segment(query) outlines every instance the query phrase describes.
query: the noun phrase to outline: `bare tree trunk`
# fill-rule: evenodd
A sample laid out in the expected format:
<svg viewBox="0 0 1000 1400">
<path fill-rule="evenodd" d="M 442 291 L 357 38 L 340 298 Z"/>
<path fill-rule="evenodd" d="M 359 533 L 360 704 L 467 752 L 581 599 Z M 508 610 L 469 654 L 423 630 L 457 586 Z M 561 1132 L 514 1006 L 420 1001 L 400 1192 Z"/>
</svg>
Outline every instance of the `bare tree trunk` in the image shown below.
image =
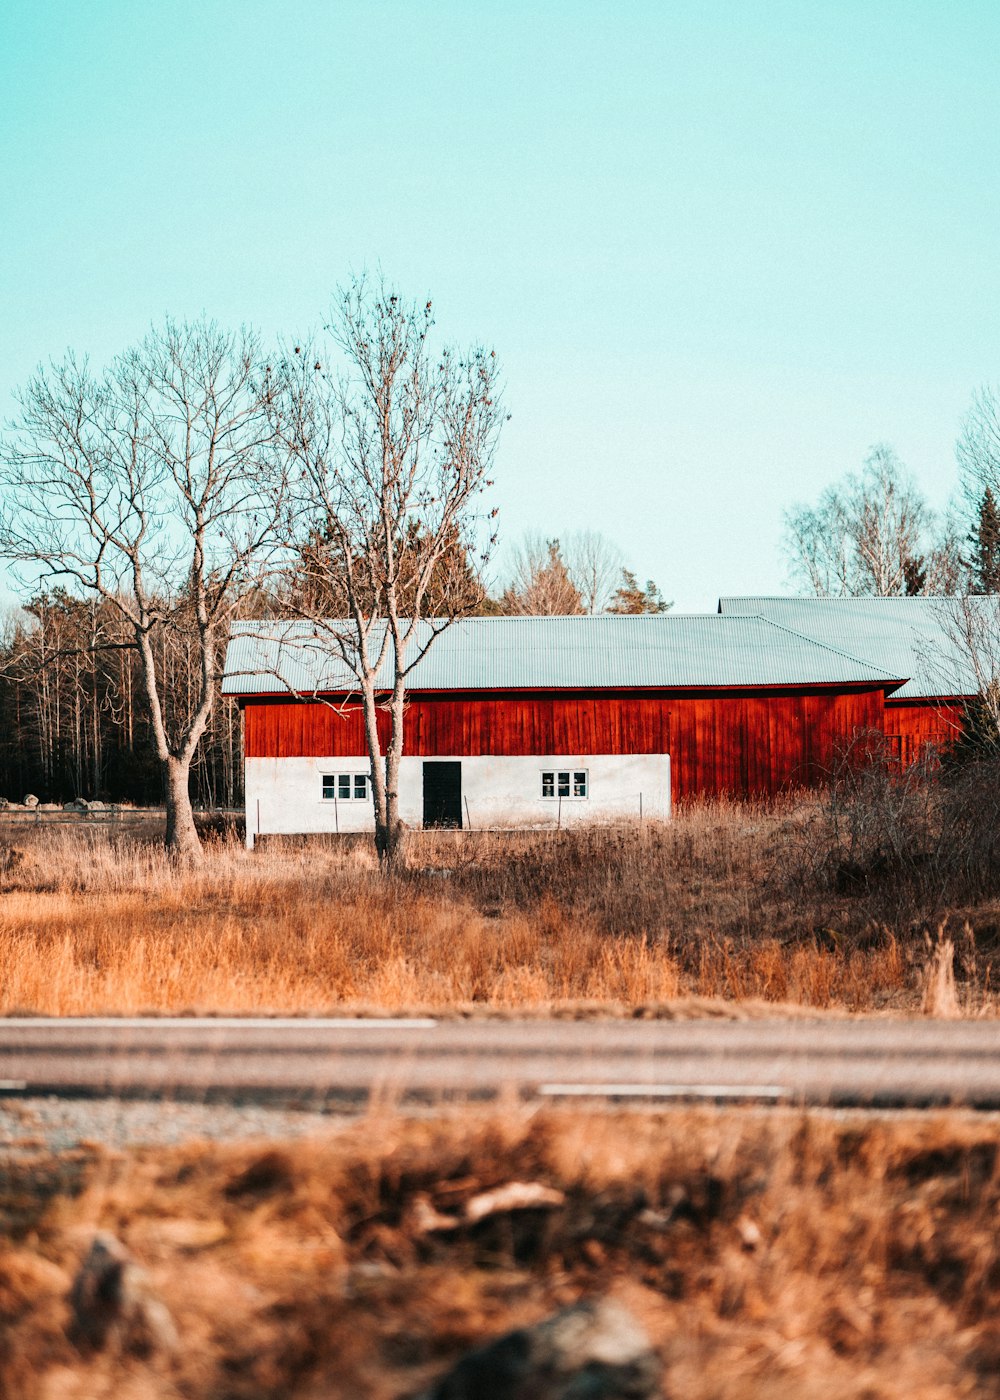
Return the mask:
<svg viewBox="0 0 1000 1400">
<path fill-rule="evenodd" d="M 156 662 L 148 632 L 139 629 L 137 637 L 143 679 L 150 710 L 154 740 L 161 767 L 166 815 L 165 847 L 171 856 L 189 860 L 201 857 L 201 845 L 195 826 L 189 788 L 190 763 L 204 720 L 192 741 L 185 744 L 180 753 L 173 752 L 170 747 L 157 687 Z"/>
<path fill-rule="evenodd" d="M 185 859 L 198 859 L 201 854 L 201 845 L 195 825 L 189 789 L 190 761 L 171 754 L 163 764 L 166 819 L 165 846 L 174 857 Z"/>
<path fill-rule="evenodd" d="M 381 864 L 388 869 L 397 868 L 405 863 L 405 831 L 399 815 L 399 781 L 403 743 L 405 683 L 401 668 L 397 670 L 391 705 L 390 737 L 385 760 L 386 789 L 385 794 L 385 817 L 382 831 L 376 830 L 376 844 Z"/>
</svg>

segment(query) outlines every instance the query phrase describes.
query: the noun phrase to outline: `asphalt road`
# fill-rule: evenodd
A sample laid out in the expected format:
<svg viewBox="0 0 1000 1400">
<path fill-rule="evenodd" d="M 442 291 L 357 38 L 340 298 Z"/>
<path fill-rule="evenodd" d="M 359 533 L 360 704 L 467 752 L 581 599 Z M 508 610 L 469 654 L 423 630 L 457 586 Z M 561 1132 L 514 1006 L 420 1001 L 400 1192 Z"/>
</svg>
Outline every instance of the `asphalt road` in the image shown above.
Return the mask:
<svg viewBox="0 0 1000 1400">
<path fill-rule="evenodd" d="M 651 1101 L 701 1100 L 892 1108 L 953 1104 L 1000 1110 L 1000 1021 L 938 1022 L 928 1020 L 652 1021 L 351 1020 L 187 1018 L 109 1019 L 0 1018 L 0 1095 L 45 1095 L 357 1106 L 373 1098 L 396 1105 L 492 1098 L 511 1091 L 525 1099 Z"/>
</svg>

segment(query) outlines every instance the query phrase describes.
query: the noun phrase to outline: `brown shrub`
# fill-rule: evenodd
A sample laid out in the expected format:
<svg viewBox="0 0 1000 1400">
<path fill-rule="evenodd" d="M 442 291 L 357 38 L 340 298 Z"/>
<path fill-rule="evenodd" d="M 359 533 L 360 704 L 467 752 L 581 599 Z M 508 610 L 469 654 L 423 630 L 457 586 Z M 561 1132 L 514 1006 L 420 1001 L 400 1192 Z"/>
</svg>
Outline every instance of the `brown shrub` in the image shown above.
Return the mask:
<svg viewBox="0 0 1000 1400">
<path fill-rule="evenodd" d="M 622 1296 L 645 1323 L 666 1364 L 668 1394 L 689 1397 L 811 1397 L 816 1400 L 1000 1395 L 996 1317 L 1000 1299 L 1000 1249 L 995 1223 L 1000 1203 L 996 1133 L 992 1124 L 956 1115 L 918 1119 L 702 1111 L 646 1114 L 515 1111 L 417 1120 L 371 1119 L 296 1145 L 162 1149 L 98 1159 L 82 1192 L 51 1204 L 28 1237 L 0 1246 L 0 1393 L 17 1397 L 141 1395 L 145 1400 L 356 1395 L 381 1400 L 412 1394 L 468 1347 L 585 1296 Z M 108 1350 L 82 1355 L 67 1339 L 69 1281 L 99 1230 L 118 1235 L 175 1321 L 181 1344 L 172 1355 L 142 1360 Z M 464 1220 L 464 1205 L 479 1192 L 513 1181 L 540 1183 L 562 1205 L 502 1213 L 436 1233 L 421 1223 L 439 1213 Z"/>
<path fill-rule="evenodd" d="M 410 868 L 388 879 L 379 874 L 368 841 L 272 842 L 252 854 L 232 840 L 213 843 L 200 867 L 179 870 L 153 842 L 107 829 L 39 828 L 21 834 L 26 859 L 7 875 L 0 907 L 1 1010 L 25 1009 L 58 1014 L 189 1010 L 318 1012 L 344 1008 L 546 1010 L 587 1002 L 618 1010 L 694 996 L 860 1011 L 921 1006 L 924 965 L 930 954 L 921 920 L 911 917 L 893 929 L 864 895 L 839 893 L 803 859 L 829 821 L 820 800 L 806 797 L 768 808 L 717 802 L 685 806 L 669 826 L 542 833 L 414 833 Z M 964 1010 L 989 1008 L 997 916 L 987 910 L 989 934 L 978 935 L 979 912 L 965 909 L 957 923 L 970 925 L 954 964 Z"/>
</svg>

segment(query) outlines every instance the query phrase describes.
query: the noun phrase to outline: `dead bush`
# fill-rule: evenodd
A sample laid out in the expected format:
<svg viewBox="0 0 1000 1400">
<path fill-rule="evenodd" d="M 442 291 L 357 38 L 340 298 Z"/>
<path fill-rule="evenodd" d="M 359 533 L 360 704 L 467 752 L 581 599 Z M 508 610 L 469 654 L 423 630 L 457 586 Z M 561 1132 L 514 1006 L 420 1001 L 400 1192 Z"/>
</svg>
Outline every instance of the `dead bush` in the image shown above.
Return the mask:
<svg viewBox="0 0 1000 1400">
<path fill-rule="evenodd" d="M 783 878 L 802 889 L 824 889 L 857 901 L 873 921 L 935 920 L 951 906 L 1000 896 L 1000 758 L 988 756 L 958 765 L 943 765 L 932 751 L 914 765 L 901 768 L 882 735 L 866 735 L 855 742 L 839 761 L 824 799 L 818 804 L 812 822 L 784 832 L 794 859 L 784 867 Z"/>
</svg>

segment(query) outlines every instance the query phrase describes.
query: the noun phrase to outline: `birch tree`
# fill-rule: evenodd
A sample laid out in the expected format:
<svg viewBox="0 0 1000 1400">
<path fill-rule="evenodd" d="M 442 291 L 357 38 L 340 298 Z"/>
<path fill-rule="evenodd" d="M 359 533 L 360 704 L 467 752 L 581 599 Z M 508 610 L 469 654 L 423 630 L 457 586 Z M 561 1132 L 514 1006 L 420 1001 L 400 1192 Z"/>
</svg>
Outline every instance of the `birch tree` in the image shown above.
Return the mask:
<svg viewBox="0 0 1000 1400">
<path fill-rule="evenodd" d="M 504 415 L 496 353 L 480 345 L 464 351 L 431 348 L 432 303 L 409 303 L 383 281 L 358 277 L 338 293 L 325 338 L 295 346 L 286 359 L 288 383 L 277 418 L 294 466 L 291 486 L 294 505 L 286 515 L 286 542 L 294 552 L 302 539 L 309 539 L 301 599 L 341 597 L 346 616 L 333 620 L 302 600 L 291 608 L 293 614 L 310 622 L 312 636 L 347 666 L 362 708 L 371 779 L 377 853 L 384 867 L 400 859 L 399 773 L 404 743 L 404 710 L 409 677 L 440 633 L 482 594 L 470 589 L 466 570 L 442 570 L 441 561 L 457 550 L 484 568 L 495 540 L 492 511 L 483 504 Z M 388 734 L 383 752 L 378 723 L 380 711 L 387 712 Z M 433 583 L 433 617 L 427 613 Z"/>
<path fill-rule="evenodd" d="M 71 354 L 63 362 L 40 368 L 18 396 L 19 413 L 0 449 L 0 484 L 4 485 L 0 551 L 33 587 L 61 587 L 98 597 L 123 620 L 129 647 L 135 649 L 163 782 L 168 850 L 189 857 L 200 851 L 189 791 L 191 763 L 213 711 L 229 599 L 274 541 L 274 526 L 285 506 L 282 461 L 271 410 L 275 377 L 253 332 L 227 333 L 212 321 L 192 323 L 167 322 L 98 373 Z M 190 688 L 178 693 L 165 682 L 164 662 L 174 643 L 193 653 L 195 672 Z"/>
<path fill-rule="evenodd" d="M 936 609 L 942 636 L 939 644 L 931 649 L 924 662 L 939 681 L 942 692 L 966 696 L 963 724 L 955 729 L 962 757 L 1000 757 L 1000 599 L 995 595 L 964 595 L 938 602 Z"/>
<path fill-rule="evenodd" d="M 934 518 L 920 492 L 892 448 L 882 443 L 871 450 L 860 473 L 849 473 L 842 481 L 826 489 L 815 506 L 798 506 L 785 515 L 785 550 L 794 579 L 818 596 L 896 596 L 949 589 L 956 584 L 961 571 L 957 541 L 947 521 L 939 534 L 934 534 Z"/>
<path fill-rule="evenodd" d="M 624 559 L 618 546 L 598 531 L 586 530 L 574 533 L 565 540 L 562 549 L 570 577 L 578 589 L 584 611 L 589 614 L 597 614 L 608 610 L 624 568 Z"/>
</svg>

